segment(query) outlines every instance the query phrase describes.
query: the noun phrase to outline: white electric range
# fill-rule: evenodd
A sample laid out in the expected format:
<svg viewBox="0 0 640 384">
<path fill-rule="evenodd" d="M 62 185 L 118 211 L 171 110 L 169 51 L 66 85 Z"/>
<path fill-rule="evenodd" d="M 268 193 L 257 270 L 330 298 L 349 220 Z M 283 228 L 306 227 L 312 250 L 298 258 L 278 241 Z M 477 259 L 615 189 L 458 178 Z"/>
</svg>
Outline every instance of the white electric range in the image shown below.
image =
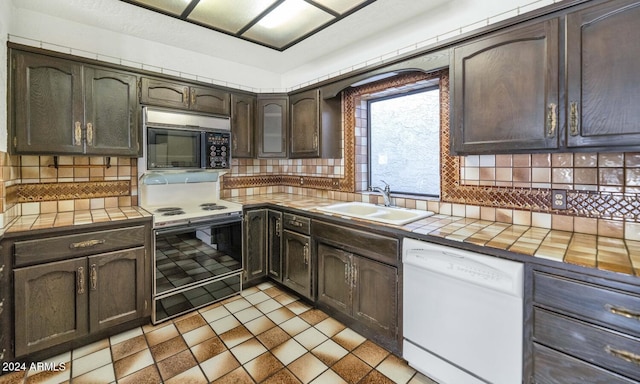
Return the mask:
<svg viewBox="0 0 640 384">
<path fill-rule="evenodd" d="M 166 173 L 147 173 L 140 178 L 139 190 L 140 206 L 153 214 L 155 242 L 154 252 L 153 305 L 152 320 L 154 324 L 183 314 L 238 293 L 242 290 L 242 204 L 221 200 L 219 176 L 218 171 L 183 171 Z"/>
</svg>

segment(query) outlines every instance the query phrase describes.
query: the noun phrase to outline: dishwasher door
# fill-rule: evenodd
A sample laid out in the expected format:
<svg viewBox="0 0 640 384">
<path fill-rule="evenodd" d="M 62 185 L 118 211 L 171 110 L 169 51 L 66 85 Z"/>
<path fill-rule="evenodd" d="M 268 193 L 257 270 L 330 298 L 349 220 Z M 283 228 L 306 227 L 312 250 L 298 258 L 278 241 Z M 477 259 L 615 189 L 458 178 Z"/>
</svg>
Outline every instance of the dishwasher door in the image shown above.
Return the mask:
<svg viewBox="0 0 640 384">
<path fill-rule="evenodd" d="M 403 242 L 403 329 L 404 335 L 403 356 L 413 367 L 442 384 L 477 383 L 510 384 L 522 382 L 523 350 L 523 264 L 516 262 L 406 238 Z"/>
</svg>

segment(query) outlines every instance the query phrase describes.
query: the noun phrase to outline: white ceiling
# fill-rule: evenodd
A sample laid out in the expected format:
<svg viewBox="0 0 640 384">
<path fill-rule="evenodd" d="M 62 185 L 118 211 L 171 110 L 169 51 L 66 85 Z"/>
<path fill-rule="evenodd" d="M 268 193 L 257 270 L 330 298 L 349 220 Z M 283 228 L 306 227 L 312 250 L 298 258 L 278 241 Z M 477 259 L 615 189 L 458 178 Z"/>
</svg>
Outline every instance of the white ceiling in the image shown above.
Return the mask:
<svg viewBox="0 0 640 384">
<path fill-rule="evenodd" d="M 42 13 L 68 20 L 173 46 L 281 74 L 309 64 L 340 52 L 351 51 L 361 45 L 376 45 L 376 39 L 380 39 L 389 34 L 398 34 L 408 25 L 414 24 L 416 19 L 429 20 L 429 14 L 439 7 L 456 0 L 379 0 L 286 50 L 281 52 L 252 43 L 116 0 L 13 0 L 14 7 Z"/>
</svg>

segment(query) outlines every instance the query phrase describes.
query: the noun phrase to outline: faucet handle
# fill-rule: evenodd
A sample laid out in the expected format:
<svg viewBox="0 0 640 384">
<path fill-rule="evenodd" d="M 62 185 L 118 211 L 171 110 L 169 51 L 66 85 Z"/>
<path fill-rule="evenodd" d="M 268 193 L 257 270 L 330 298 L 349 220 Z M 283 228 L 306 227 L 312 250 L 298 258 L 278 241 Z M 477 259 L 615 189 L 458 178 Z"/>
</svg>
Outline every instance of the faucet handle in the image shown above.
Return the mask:
<svg viewBox="0 0 640 384">
<path fill-rule="evenodd" d="M 380 180 L 381 182 L 385 184 L 385 190 L 389 191 L 390 189 L 390 185 L 386 182 L 384 180 Z"/>
</svg>

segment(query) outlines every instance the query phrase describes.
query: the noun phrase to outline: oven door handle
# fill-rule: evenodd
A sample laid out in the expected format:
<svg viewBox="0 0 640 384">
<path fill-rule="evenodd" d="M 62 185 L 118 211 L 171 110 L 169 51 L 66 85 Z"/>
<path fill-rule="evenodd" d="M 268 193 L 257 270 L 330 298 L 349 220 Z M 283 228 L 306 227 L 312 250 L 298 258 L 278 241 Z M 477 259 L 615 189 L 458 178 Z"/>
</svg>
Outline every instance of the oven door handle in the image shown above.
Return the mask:
<svg viewBox="0 0 640 384">
<path fill-rule="evenodd" d="M 194 221 L 187 224 L 183 224 L 164 228 L 156 228 L 155 231 L 156 235 L 163 235 L 168 234 L 181 233 L 185 231 L 185 229 L 189 229 L 207 227 L 218 226 L 230 224 L 241 223 L 242 219 L 241 215 L 234 215 L 223 219 L 211 220 Z"/>
</svg>

